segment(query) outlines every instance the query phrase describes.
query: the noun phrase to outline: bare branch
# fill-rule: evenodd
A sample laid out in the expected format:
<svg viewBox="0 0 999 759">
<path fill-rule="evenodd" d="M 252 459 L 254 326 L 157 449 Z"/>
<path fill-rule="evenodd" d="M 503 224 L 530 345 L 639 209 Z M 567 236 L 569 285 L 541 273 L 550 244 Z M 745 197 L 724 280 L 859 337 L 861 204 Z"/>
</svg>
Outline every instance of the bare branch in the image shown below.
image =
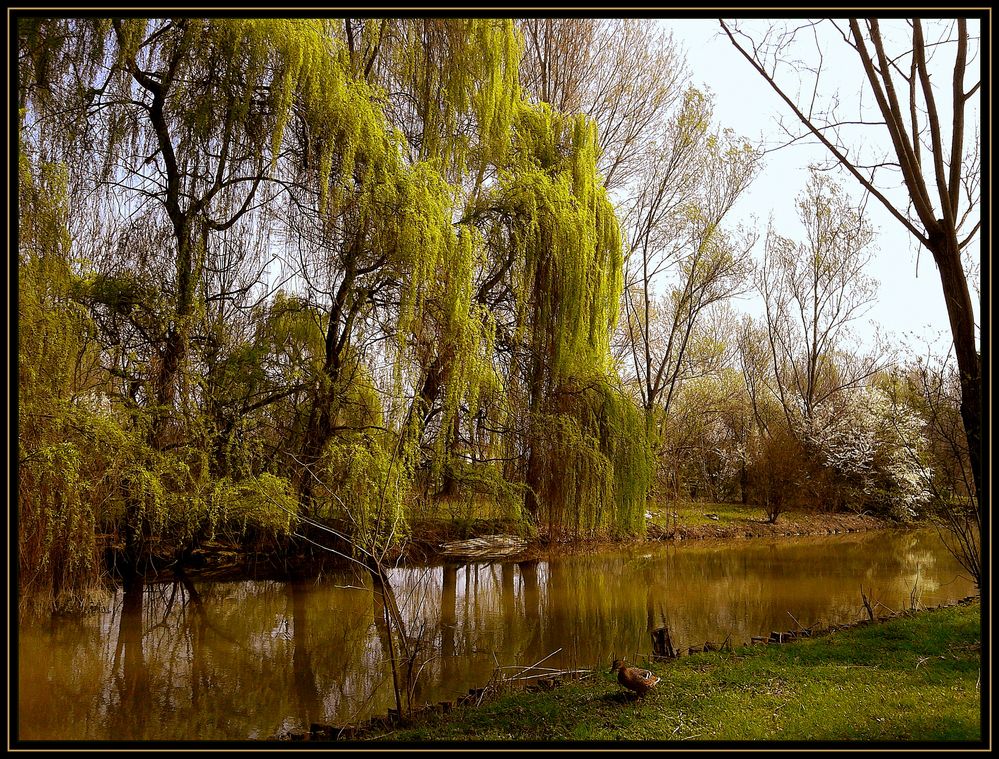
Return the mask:
<svg viewBox="0 0 999 759">
<path fill-rule="evenodd" d="M 902 223 L 908 231 L 925 245 L 929 240 L 913 225 L 911 221 L 892 204 L 879 189 L 852 164 L 840 149 L 831 142 L 802 112 L 793 101 L 779 86 L 774 79 L 759 63 L 754 56 L 747 52 L 736 40 L 728 26 L 720 19 L 720 24 L 732 43 L 736 48 L 767 82 L 770 86 L 792 110 L 799 119 L 830 151 L 844 168 L 852 174 L 868 192 L 878 199 L 891 214 Z"/>
</svg>

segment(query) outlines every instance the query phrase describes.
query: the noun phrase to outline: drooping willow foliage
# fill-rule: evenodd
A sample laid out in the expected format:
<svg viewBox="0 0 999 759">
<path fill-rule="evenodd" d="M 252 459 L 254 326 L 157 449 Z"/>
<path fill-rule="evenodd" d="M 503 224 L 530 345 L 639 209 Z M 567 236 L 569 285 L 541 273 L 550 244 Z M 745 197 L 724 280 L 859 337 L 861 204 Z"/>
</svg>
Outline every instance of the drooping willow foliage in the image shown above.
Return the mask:
<svg viewBox="0 0 999 759">
<path fill-rule="evenodd" d="M 523 107 L 516 128 L 514 167 L 503 174 L 500 184 L 502 203 L 516 214 L 512 236 L 516 252 L 518 289 L 529 296 L 522 299 L 521 308 L 529 318 L 521 320 L 533 331 L 529 339 L 537 347 L 549 389 L 581 370 L 609 371 L 609 338 L 617 318 L 617 302 L 622 286 L 622 250 L 617 218 L 594 170 L 598 149 L 594 125 L 581 116 L 564 117 L 543 104 Z"/>
<path fill-rule="evenodd" d="M 20 243 L 19 254 L 18 408 L 19 412 L 18 481 L 19 571 L 22 587 L 47 592 L 62 604 L 64 592 L 85 594 L 95 574 L 98 559 L 96 543 L 99 516 L 87 491 L 93 487 L 83 449 L 87 441 L 80 417 L 88 416 L 86 408 L 77 408 L 73 398 L 78 386 L 87 381 L 76 375 L 94 361 L 95 346 L 87 341 L 91 326 L 84 309 L 72 301 L 68 251 L 71 245 L 65 222 L 67 212 L 65 171 L 51 164 L 34 167 L 22 153 L 19 166 Z M 86 454 L 105 441 L 96 437 Z"/>
<path fill-rule="evenodd" d="M 629 533 L 639 527 L 649 467 L 640 416 L 619 385 L 609 353 L 622 285 L 621 232 L 597 169 L 598 139 L 592 122 L 525 101 L 519 83 L 520 40 L 510 20 L 425 19 L 348 22 L 317 19 L 31 19 L 18 19 L 20 126 L 20 536 L 22 585 L 57 595 L 90 587 L 104 570 L 104 549 L 138 572 L 151 552 L 182 558 L 207 540 L 278 536 L 289 550 L 309 518 L 334 524 L 359 546 L 381 549 L 407 535 L 413 507 L 451 498 L 500 502 L 505 514 L 527 514 L 539 528 L 560 534 Z"/>
<path fill-rule="evenodd" d="M 448 178 L 460 177 L 469 170 L 482 172 L 486 164 L 501 160 L 509 141 L 509 130 L 521 98 L 519 83 L 520 45 L 512 24 L 506 20 L 426 18 L 403 23 L 395 28 L 383 77 L 385 87 L 404 90 L 409 96 L 392 107 L 419 160 L 433 161 Z M 381 32 L 383 37 L 393 32 Z"/>
<path fill-rule="evenodd" d="M 536 495 L 536 518 L 554 538 L 590 536 L 606 532 L 619 536 L 635 534 L 644 522 L 644 511 L 650 476 L 650 458 L 644 436 L 644 424 L 632 401 L 606 377 L 595 376 L 588 380 L 565 381 L 546 405 L 546 411 L 535 416 L 529 439 L 534 470 L 529 470 L 529 483 Z"/>
<path fill-rule="evenodd" d="M 509 234 L 514 251 L 519 337 L 528 347 L 524 370 L 529 411 L 527 459 L 528 510 L 553 532 L 579 535 L 608 526 L 620 533 L 634 532 L 640 523 L 649 476 L 648 451 L 639 417 L 616 383 L 610 361 L 610 340 L 616 321 L 622 286 L 622 241 L 614 210 L 595 172 L 598 150 L 595 126 L 583 117 L 558 114 L 545 104 L 523 107 L 516 123 L 511 166 L 501 173 L 496 194 L 509 213 Z"/>
</svg>

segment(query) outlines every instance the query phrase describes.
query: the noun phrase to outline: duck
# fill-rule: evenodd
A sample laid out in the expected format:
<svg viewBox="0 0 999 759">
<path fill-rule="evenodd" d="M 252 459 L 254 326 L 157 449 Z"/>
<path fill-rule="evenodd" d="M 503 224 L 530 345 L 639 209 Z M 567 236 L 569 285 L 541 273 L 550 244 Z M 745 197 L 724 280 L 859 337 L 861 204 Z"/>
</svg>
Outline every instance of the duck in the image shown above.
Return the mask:
<svg viewBox="0 0 999 759">
<path fill-rule="evenodd" d="M 614 659 L 611 671 L 618 671 L 618 682 L 623 686 L 637 693 L 639 697 L 644 697 L 648 691 L 660 681 L 659 677 L 652 674 L 651 671 L 628 666 L 624 660 Z"/>
</svg>

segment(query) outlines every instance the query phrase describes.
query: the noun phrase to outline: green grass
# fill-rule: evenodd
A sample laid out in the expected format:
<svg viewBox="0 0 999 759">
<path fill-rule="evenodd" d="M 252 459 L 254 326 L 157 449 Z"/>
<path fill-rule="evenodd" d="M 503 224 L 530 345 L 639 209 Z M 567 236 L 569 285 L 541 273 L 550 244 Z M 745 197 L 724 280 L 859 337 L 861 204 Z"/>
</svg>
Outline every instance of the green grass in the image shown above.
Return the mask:
<svg viewBox="0 0 999 759">
<path fill-rule="evenodd" d="M 649 522 L 664 528 L 674 527 L 674 512 L 677 523 L 682 526 L 717 525 L 727 525 L 748 521 L 766 521 L 766 514 L 763 508 L 752 504 L 705 502 L 673 502 L 666 504 L 650 504 L 646 510 L 653 515 Z M 714 514 L 718 519 L 712 519 L 706 514 Z"/>
<path fill-rule="evenodd" d="M 419 741 L 670 741 L 693 740 L 734 741 L 980 741 L 980 604 L 976 604 L 942 609 L 781 646 L 742 647 L 732 652 L 706 653 L 651 667 L 663 680 L 644 701 L 627 700 L 609 669 L 549 691 L 508 691 L 477 707 L 462 707 L 448 715 L 422 716 L 413 726 L 375 737 L 379 740 Z"/>
</svg>

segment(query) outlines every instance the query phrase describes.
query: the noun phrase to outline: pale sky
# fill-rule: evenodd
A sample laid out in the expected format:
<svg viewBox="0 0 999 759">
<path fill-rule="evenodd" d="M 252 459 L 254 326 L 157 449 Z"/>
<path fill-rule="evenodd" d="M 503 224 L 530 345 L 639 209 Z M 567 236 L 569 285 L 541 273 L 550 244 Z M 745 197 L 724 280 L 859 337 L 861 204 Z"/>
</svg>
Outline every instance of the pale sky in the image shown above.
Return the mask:
<svg viewBox="0 0 999 759">
<path fill-rule="evenodd" d="M 903 342 L 923 354 L 927 340 L 933 341 L 936 352 L 944 352 L 950 344 L 950 332 L 938 272 L 930 254 L 924 249 L 919 256 L 918 275 L 916 263 L 918 247 L 905 228 L 872 197 L 867 204 L 868 214 L 877 231 L 871 275 L 879 281 L 878 298 L 865 320 L 879 325 L 893 346 Z M 662 21 L 685 50 L 692 85 L 712 90 L 715 96 L 715 120 L 719 126 L 731 128 L 754 144 L 762 136 L 772 143 L 781 133 L 776 125 L 778 116 L 783 115 L 787 124 L 796 117 L 727 39 L 716 20 L 678 19 Z M 821 144 L 795 145 L 766 155 L 765 167 L 734 209 L 738 221 L 747 221 L 755 215 L 762 235 L 756 253 L 760 253 L 768 219 L 772 213 L 777 230 L 786 236 L 801 240 L 794 202 L 808 180 L 808 164 L 828 161 L 829 153 Z M 839 171 L 835 175 L 856 200 L 862 196 L 857 180 Z M 843 98 L 858 90 L 857 84 L 844 81 L 840 92 Z M 758 311 L 750 301 L 735 305 L 752 313 Z M 826 66 L 837 51 L 826 49 Z M 972 298 L 979 314 L 979 296 L 973 289 Z M 855 327 L 858 334 L 872 327 L 858 323 Z M 972 36 L 979 27 L 969 25 Z M 974 81 L 973 74 L 968 74 L 967 82 Z"/>
</svg>

